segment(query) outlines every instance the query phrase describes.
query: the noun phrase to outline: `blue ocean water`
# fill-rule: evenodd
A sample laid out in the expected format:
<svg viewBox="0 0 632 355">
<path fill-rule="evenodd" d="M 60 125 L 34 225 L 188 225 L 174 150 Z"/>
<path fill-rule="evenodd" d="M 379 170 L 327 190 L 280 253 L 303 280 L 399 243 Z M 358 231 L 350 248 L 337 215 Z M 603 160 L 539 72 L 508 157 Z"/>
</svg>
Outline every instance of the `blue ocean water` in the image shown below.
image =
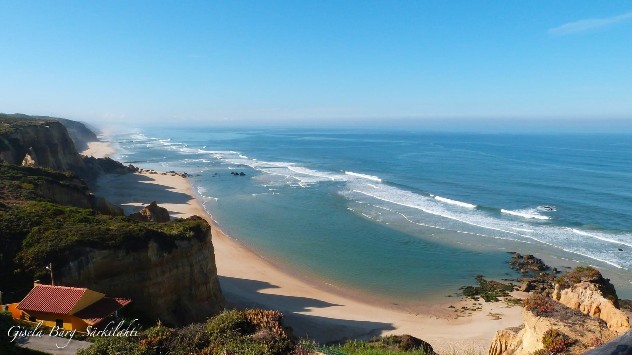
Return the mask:
<svg viewBox="0 0 632 355">
<path fill-rule="evenodd" d="M 192 181 L 206 208 L 229 234 L 270 260 L 335 286 L 355 289 L 375 297 L 404 302 L 436 299 L 457 291 L 459 287 L 471 283 L 477 273 L 496 279 L 514 276 L 507 267 L 508 251 L 537 254 L 549 263 L 560 266 L 594 265 L 610 277 L 623 297 L 632 297 L 632 135 L 472 134 L 322 130 L 262 130 L 199 128 L 144 129 L 134 130 L 110 137 L 120 148 L 120 159 L 142 167 L 183 171 L 194 174 Z M 243 172 L 246 176 L 236 176 L 230 173 Z"/>
</svg>

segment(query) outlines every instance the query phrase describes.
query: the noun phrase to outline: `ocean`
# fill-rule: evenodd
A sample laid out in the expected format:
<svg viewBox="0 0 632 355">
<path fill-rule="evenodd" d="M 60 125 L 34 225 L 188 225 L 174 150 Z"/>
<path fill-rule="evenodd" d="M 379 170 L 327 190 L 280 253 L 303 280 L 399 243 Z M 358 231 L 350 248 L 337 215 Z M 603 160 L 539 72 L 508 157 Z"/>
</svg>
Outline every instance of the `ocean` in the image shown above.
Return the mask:
<svg viewBox="0 0 632 355">
<path fill-rule="evenodd" d="M 190 179 L 204 206 L 225 232 L 275 264 L 321 282 L 395 304 L 434 302 L 457 292 L 461 286 L 474 284 L 475 274 L 495 279 L 517 277 L 508 267 L 509 252 L 531 253 L 560 268 L 592 264 L 612 279 L 621 297 L 632 298 L 632 135 L 618 134 L 471 134 L 388 131 L 269 129 L 224 129 L 195 127 L 135 129 L 109 136 L 119 149 L 117 159 L 145 168 L 182 171 L 193 175 Z"/>
</svg>

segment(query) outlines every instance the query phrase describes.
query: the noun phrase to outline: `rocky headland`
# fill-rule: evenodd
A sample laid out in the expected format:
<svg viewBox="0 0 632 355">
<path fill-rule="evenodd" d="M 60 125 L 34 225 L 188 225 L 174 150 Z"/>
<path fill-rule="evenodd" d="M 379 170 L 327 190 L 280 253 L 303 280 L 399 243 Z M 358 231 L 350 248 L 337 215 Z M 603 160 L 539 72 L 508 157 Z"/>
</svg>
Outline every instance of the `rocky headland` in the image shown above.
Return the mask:
<svg viewBox="0 0 632 355">
<path fill-rule="evenodd" d="M 136 171 L 134 167 L 123 165 L 111 159 L 81 156 L 75 149 L 75 143 L 65 125 L 71 126 L 77 145 L 86 144 L 82 139 L 97 139 L 82 123 L 65 120 L 61 121 L 48 117 L 31 117 L 23 115 L 0 115 L 0 231 L 0 242 L 3 246 L 0 256 L 1 269 L 13 271 L 0 273 L 0 282 L 3 286 L 4 301 L 20 300 L 29 291 L 34 279 L 48 281 L 49 275 L 44 266 L 52 263 L 57 283 L 70 286 L 86 287 L 118 297 L 132 297 L 132 310 L 152 320 L 161 320 L 168 324 L 180 325 L 203 320 L 218 313 L 225 306 L 217 274 L 210 226 L 204 219 L 197 217 L 171 220 L 167 211 L 154 203 L 130 217 L 125 216 L 121 208 L 94 194 L 90 186 L 94 178 L 105 173 L 126 173 Z"/>
<path fill-rule="evenodd" d="M 523 325 L 498 331 L 489 349 L 489 355 L 556 354 L 579 354 L 602 345 L 631 329 L 627 314 L 619 308 L 619 301 L 614 286 L 595 269 L 590 267 L 578 267 L 573 270 L 554 279 L 550 275 L 540 276 L 550 281 L 549 287 L 544 291 L 539 287 L 531 291 L 530 296 L 523 301 Z"/>
</svg>

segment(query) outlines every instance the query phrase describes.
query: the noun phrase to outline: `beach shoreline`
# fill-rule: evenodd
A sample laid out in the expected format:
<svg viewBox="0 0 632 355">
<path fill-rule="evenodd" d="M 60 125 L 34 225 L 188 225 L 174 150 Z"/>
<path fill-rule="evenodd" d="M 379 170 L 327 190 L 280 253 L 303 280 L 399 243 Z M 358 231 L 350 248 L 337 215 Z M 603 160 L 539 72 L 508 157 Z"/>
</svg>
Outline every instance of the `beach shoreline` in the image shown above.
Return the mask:
<svg viewBox="0 0 632 355">
<path fill-rule="evenodd" d="M 144 172 L 121 175 L 106 175 L 99 179 L 95 193 L 124 208 L 126 214 L 136 211 L 155 200 L 169 211 L 172 218 L 184 218 L 195 215 L 205 218 L 211 226 L 216 261 L 221 287 L 229 306 L 240 308 L 255 307 L 280 310 L 284 313 L 287 324 L 293 328 L 296 335 L 309 337 L 324 343 L 351 338 L 365 338 L 376 335 L 399 334 L 409 334 L 429 342 L 438 351 L 472 350 L 485 352 L 498 329 L 519 325 L 522 321 L 520 307 L 509 307 L 503 302 L 483 303 L 481 309 L 468 316 L 454 318 L 454 312 L 469 301 L 451 300 L 456 309 L 448 309 L 446 304 L 406 310 L 360 299 L 359 295 L 350 295 L 335 287 L 330 287 L 292 273 L 263 258 L 223 232 L 220 226 L 206 210 L 194 192 L 191 182 L 180 175 L 163 172 Z M 107 142 L 102 142 L 101 150 L 93 150 L 92 154 L 114 154 L 106 147 L 115 148 Z M 501 314 L 502 319 L 495 319 L 490 314 Z"/>
</svg>

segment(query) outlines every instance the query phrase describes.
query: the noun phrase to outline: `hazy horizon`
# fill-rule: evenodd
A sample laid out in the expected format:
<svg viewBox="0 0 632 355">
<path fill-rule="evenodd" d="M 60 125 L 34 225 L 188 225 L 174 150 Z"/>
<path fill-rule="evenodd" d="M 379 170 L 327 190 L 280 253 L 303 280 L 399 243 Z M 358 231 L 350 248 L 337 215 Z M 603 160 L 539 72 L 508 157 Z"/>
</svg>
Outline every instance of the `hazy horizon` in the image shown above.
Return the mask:
<svg viewBox="0 0 632 355">
<path fill-rule="evenodd" d="M 586 0 L 570 3 L 531 2 L 507 6 L 502 2 L 453 3 L 438 1 L 416 2 L 304 2 L 282 1 L 261 3 L 256 1 L 167 3 L 129 2 L 86 3 L 46 1 L 38 2 L 5 2 L 0 17 L 5 29 L 0 34 L 3 55 L 0 59 L 0 112 L 63 117 L 103 125 L 212 125 L 226 127 L 363 127 L 450 131 L 632 131 L 632 47 L 627 45 L 632 35 L 632 5 L 624 2 L 594 3 Z"/>
</svg>

